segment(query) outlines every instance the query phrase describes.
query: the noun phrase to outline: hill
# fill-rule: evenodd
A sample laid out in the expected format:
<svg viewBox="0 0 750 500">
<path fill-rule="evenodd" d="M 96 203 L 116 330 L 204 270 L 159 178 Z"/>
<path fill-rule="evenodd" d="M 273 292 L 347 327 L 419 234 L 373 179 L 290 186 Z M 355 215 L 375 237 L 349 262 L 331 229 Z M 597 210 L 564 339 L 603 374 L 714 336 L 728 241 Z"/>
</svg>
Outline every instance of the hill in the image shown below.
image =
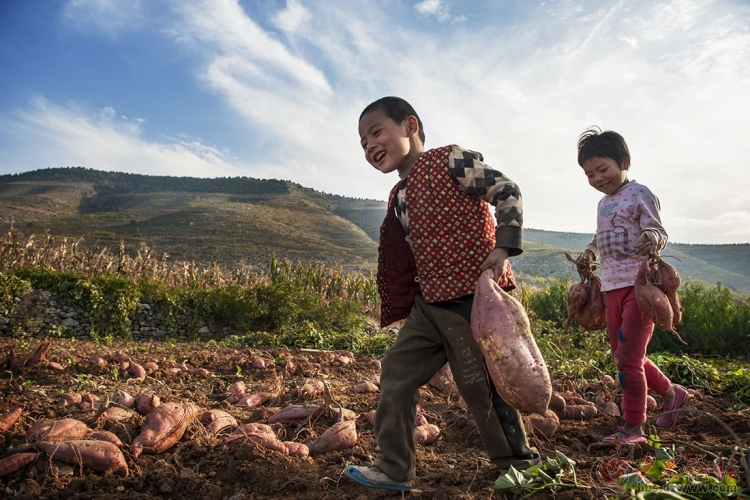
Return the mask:
<svg viewBox="0 0 750 500">
<path fill-rule="evenodd" d="M 117 246 L 122 239 L 131 252 L 144 240 L 157 256 L 166 254 L 168 259 L 193 261 L 206 265 L 217 263 L 230 267 L 240 261 L 264 269 L 273 255 L 291 260 L 340 266 L 347 270 L 373 271 L 375 267 L 379 229 L 387 205 L 382 201 L 354 199 L 319 192 L 289 181 L 256 179 L 244 177 L 207 179 L 129 174 L 75 167 L 42 169 L 20 174 L 0 176 L 0 229 L 7 230 L 12 223 L 26 235 L 48 232 L 55 237 L 84 238 L 83 244 Z M 744 293 L 750 292 L 750 245 L 691 245 L 670 243 L 664 254 L 683 276 L 713 285 L 718 282 Z M 525 252 L 513 260 L 514 268 L 523 277 L 534 280 L 555 276 L 576 276 L 564 253 L 576 254 L 583 250 L 592 235 L 528 229 L 524 230 Z"/>
</svg>

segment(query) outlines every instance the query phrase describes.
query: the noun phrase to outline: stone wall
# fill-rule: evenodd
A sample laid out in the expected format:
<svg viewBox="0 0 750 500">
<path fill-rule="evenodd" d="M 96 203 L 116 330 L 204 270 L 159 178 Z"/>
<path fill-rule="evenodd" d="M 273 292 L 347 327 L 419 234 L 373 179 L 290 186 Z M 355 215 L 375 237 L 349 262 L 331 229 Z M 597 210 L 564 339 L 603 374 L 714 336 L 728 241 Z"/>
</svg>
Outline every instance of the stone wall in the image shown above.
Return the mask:
<svg viewBox="0 0 750 500">
<path fill-rule="evenodd" d="M 16 298 L 16 309 L 10 313 L 0 310 L 0 336 L 26 337 L 41 338 L 48 335 L 57 337 L 83 340 L 91 338 L 91 325 L 80 312 L 60 301 L 53 292 L 39 290 L 28 291 L 23 297 Z M 131 329 L 132 341 L 173 339 L 183 341 L 226 337 L 229 333 L 226 328 L 217 329 L 214 333 L 207 325 L 190 328 L 190 311 L 188 310 L 177 318 L 176 327 L 168 332 L 162 313 L 148 304 L 141 304 L 140 310 L 132 320 Z"/>
</svg>

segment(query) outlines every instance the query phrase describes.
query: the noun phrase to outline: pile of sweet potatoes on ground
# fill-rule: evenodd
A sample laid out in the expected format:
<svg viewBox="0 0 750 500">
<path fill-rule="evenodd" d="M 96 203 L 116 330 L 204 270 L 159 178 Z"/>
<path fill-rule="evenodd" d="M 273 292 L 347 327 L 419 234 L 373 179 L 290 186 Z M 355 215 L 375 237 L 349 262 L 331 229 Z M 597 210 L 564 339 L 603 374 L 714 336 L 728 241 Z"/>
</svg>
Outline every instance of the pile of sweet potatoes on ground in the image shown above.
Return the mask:
<svg viewBox="0 0 750 500">
<path fill-rule="evenodd" d="M 165 357 L 139 362 L 124 353 L 118 352 L 82 360 L 77 367 L 88 373 L 119 377 L 121 387 L 99 395 L 88 392 L 67 392 L 56 395 L 54 404 L 67 410 L 68 418 L 33 420 L 18 406 L 0 416 L 0 433 L 10 432 L 10 445 L 0 459 L 0 477 L 10 474 L 46 455 L 51 464 L 61 462 L 99 472 L 129 474 L 140 455 L 158 454 L 178 445 L 176 453 L 184 446 L 207 448 L 222 446 L 258 446 L 287 456 L 304 457 L 354 447 L 358 439 L 356 421 L 360 416 L 337 402 L 325 377 L 285 378 L 289 373 L 311 375 L 318 374 L 320 365 L 302 357 L 294 359 L 288 351 L 280 354 L 283 363 L 252 354 L 248 349 L 248 354 L 232 356 L 229 365 L 262 372 L 263 382 L 250 391 L 242 380 L 237 380 L 215 396 L 218 408 L 203 408 L 195 402 L 140 389 L 144 383 L 179 378 L 188 380 L 207 377 L 204 372 Z M 419 444 L 430 444 L 437 440 L 441 430 L 427 420 L 431 417 L 419 411 L 415 431 Z M 354 363 L 354 354 L 347 351 L 314 351 L 334 367 Z M 280 400 L 283 394 L 300 403 L 290 404 L 271 414 L 268 407 L 262 413 L 266 416 L 258 420 L 257 413 L 248 411 Z M 379 392 L 378 375 L 345 390 L 354 393 Z M 374 424 L 374 410 L 362 417 L 369 426 Z M 311 424 L 316 423 L 325 425 L 325 430 L 317 434 Z M 231 414 L 249 414 L 251 421 L 243 421 Z M 46 338 L 40 345 L 48 352 L 52 342 Z M 371 360 L 372 367 L 379 370 L 379 361 Z"/>
</svg>

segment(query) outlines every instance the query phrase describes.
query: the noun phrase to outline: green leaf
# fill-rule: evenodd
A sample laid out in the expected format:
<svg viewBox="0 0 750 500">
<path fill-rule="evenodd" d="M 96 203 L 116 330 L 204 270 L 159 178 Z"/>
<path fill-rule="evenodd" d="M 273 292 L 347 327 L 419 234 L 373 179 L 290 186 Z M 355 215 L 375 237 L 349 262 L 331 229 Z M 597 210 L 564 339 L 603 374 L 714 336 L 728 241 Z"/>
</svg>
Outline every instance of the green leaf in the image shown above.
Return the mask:
<svg viewBox="0 0 750 500">
<path fill-rule="evenodd" d="M 508 490 L 513 490 L 522 487 L 523 483 L 528 481 L 523 475 L 512 466 L 511 465 L 506 473 L 498 477 L 494 484 L 494 488 L 501 491 Z"/>
<path fill-rule="evenodd" d="M 655 455 L 656 460 L 665 461 L 663 462 L 669 461 L 673 459 L 675 455 L 674 451 L 668 448 L 657 448 L 656 451 L 656 457 Z"/>
<path fill-rule="evenodd" d="M 618 480 L 619 484 L 621 484 L 627 488 L 632 489 L 641 489 L 654 485 L 639 472 L 631 472 L 633 473 L 623 474 Z"/>
</svg>

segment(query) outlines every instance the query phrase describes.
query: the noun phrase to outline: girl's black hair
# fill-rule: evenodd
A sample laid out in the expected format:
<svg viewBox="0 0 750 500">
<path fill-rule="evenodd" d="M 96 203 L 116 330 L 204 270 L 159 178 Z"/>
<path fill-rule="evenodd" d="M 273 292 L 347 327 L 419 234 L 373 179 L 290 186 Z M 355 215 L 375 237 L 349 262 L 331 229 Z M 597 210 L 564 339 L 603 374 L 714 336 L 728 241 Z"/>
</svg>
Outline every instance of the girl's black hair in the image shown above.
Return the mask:
<svg viewBox="0 0 750 500">
<path fill-rule="evenodd" d="M 367 113 L 377 110 L 381 110 L 391 119 L 400 125 L 408 116 L 415 116 L 419 126 L 419 130 L 418 135 L 423 144 L 425 143 L 425 137 L 424 128 L 418 114 L 410 104 L 405 100 L 401 98 L 393 96 L 387 96 L 374 101 L 365 108 L 360 115 L 359 120 Z"/>
<path fill-rule="evenodd" d="M 630 162 L 630 155 L 628 147 L 624 139 L 620 134 L 609 130 L 602 132 L 600 128 L 596 126 L 592 126 L 580 135 L 578 143 L 578 163 L 582 166 L 585 161 L 593 157 L 610 158 L 616 161 L 622 167 L 626 159 Z"/>
</svg>

